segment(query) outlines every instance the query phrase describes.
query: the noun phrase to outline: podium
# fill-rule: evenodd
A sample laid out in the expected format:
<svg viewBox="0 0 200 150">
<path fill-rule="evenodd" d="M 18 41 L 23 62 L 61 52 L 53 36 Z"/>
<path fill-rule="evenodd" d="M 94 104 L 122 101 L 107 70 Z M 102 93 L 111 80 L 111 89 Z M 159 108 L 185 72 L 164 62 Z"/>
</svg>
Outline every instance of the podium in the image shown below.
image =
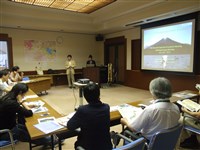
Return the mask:
<svg viewBox="0 0 200 150">
<path fill-rule="evenodd" d="M 99 84 L 99 85 L 103 83 L 107 83 L 108 79 L 108 74 L 107 67 L 86 67 L 84 68 L 83 69 L 83 77 L 86 78 L 87 78 L 94 82 Z"/>
</svg>

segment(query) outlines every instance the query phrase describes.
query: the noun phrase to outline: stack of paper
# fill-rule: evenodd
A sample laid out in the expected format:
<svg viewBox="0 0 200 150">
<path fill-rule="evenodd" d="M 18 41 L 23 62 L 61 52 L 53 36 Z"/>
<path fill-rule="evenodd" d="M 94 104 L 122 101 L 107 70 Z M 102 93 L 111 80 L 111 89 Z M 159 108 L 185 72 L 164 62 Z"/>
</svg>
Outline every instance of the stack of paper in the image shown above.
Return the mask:
<svg viewBox="0 0 200 150">
<path fill-rule="evenodd" d="M 60 124 L 64 126 L 66 126 L 68 121 L 72 118 L 75 113 L 76 112 L 73 112 L 68 115 L 63 117 L 61 117 L 56 119 L 56 121 Z"/>
<path fill-rule="evenodd" d="M 37 101 L 27 102 L 24 103 L 28 106 L 35 105 L 35 107 L 31 109 L 33 113 L 37 113 L 44 112 L 48 111 L 48 109 L 42 105 L 46 104 L 42 101 L 40 100 Z"/>
<path fill-rule="evenodd" d="M 37 101 L 27 102 L 23 102 L 27 105 L 33 105 L 38 106 L 36 107 L 43 106 L 45 103 L 43 101 L 39 100 Z"/>
<path fill-rule="evenodd" d="M 134 121 L 136 117 L 140 115 L 143 110 L 143 109 L 139 107 L 135 107 L 131 105 L 127 104 L 123 104 L 118 106 L 118 110 L 122 116 L 122 117 L 127 119 L 130 123 Z"/>
<path fill-rule="evenodd" d="M 184 99 L 186 100 L 178 100 L 177 103 L 189 110 L 193 112 L 198 112 L 200 109 L 200 104 L 197 103 L 189 99 Z"/>
<path fill-rule="evenodd" d="M 197 96 L 197 94 L 189 93 L 182 92 L 180 93 L 174 93 L 173 96 L 179 97 L 184 99 L 185 98 L 190 98 L 196 96 Z"/>
<path fill-rule="evenodd" d="M 45 107 L 41 106 L 39 107 L 35 107 L 31 109 L 33 113 L 37 113 L 46 112 L 49 110 Z"/>
<path fill-rule="evenodd" d="M 48 122 L 44 122 L 34 125 L 36 128 L 40 130 L 46 134 L 53 132 L 62 128 L 64 127 L 62 126 L 55 121 L 46 121 Z"/>
<path fill-rule="evenodd" d="M 110 108 L 110 112 L 117 111 L 118 110 L 118 106 L 111 106 Z"/>
</svg>

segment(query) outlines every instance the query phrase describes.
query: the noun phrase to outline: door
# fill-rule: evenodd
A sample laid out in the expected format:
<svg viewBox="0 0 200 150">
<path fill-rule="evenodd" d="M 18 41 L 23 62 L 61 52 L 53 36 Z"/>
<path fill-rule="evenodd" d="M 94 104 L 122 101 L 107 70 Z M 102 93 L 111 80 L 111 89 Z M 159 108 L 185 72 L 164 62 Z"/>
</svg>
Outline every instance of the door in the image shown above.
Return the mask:
<svg viewBox="0 0 200 150">
<path fill-rule="evenodd" d="M 124 79 L 125 67 L 125 46 L 121 44 L 119 45 L 114 45 L 108 46 L 108 63 L 112 63 L 112 68 L 113 78 L 113 82 L 116 83 L 124 83 Z"/>
<path fill-rule="evenodd" d="M 124 36 L 120 37 L 118 37 L 114 38 L 106 39 L 104 43 L 104 59 L 105 57 L 104 64 L 107 65 L 109 64 L 107 63 L 112 63 L 113 71 L 113 82 L 115 83 L 119 83 L 123 84 L 124 82 L 125 73 L 126 67 L 126 40 Z"/>
</svg>

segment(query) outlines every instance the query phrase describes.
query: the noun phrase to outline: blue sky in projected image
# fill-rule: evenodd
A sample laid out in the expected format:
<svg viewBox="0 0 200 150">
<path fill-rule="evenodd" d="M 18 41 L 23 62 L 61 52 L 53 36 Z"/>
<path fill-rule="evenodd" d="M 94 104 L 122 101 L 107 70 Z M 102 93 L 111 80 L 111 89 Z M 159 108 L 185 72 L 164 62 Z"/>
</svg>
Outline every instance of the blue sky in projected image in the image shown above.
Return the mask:
<svg viewBox="0 0 200 150">
<path fill-rule="evenodd" d="M 144 30 L 143 36 L 144 38 L 144 48 L 145 48 L 154 44 L 164 38 L 169 38 L 177 42 L 179 42 L 185 44 L 192 44 L 192 23 L 190 20 L 190 22 L 178 24 L 175 25 L 175 24 L 168 26 L 161 27 L 157 28 L 148 29 Z"/>
</svg>

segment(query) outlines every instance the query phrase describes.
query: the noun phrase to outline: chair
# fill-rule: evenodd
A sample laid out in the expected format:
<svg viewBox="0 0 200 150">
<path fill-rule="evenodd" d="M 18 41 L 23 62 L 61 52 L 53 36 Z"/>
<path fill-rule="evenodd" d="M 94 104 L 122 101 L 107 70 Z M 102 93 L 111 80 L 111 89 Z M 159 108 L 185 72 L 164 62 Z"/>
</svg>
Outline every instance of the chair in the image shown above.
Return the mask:
<svg viewBox="0 0 200 150">
<path fill-rule="evenodd" d="M 164 129 L 154 134 L 152 138 L 147 146 L 148 150 L 162 150 L 160 149 L 165 150 L 163 149 L 169 150 L 173 150 L 175 147 L 178 140 L 183 127 L 181 124 L 179 124 L 176 126 L 168 129 Z"/>
<path fill-rule="evenodd" d="M 132 140 L 128 138 L 123 135 L 119 134 L 115 135 L 118 136 L 126 141 L 126 144 L 128 141 L 128 144 L 124 145 L 120 147 L 114 148 L 111 150 L 143 150 L 145 146 L 146 140 L 142 137 L 134 141 L 132 141 Z M 80 146 L 78 146 L 76 150 L 86 150 Z"/>
<path fill-rule="evenodd" d="M 129 139 L 125 139 L 128 137 L 124 138 L 126 137 L 121 137 L 127 142 L 125 143 L 129 142 L 131 142 L 127 144 L 120 147 L 115 148 L 112 150 L 143 150 L 145 146 L 146 140 L 142 137 L 141 137 L 138 139 L 133 141 Z"/>
<path fill-rule="evenodd" d="M 182 131 L 183 125 L 179 124 L 178 125 L 172 128 L 166 129 L 161 130 L 154 134 L 152 138 L 147 145 L 147 142 L 146 144 L 146 149 L 149 150 L 173 150 L 175 147 L 181 132 Z M 134 138 L 138 137 L 137 136 L 129 131 L 125 130 L 124 132 L 130 136 Z"/>
<path fill-rule="evenodd" d="M 12 150 L 16 149 L 15 148 L 14 146 L 17 141 L 14 141 L 12 133 L 9 129 L 2 129 L 4 130 L 0 130 L 0 134 L 7 133 L 9 134 L 10 140 L 9 141 L 5 140 L 0 140 L 0 149 L 5 147 L 10 146 L 12 147 Z"/>
</svg>

